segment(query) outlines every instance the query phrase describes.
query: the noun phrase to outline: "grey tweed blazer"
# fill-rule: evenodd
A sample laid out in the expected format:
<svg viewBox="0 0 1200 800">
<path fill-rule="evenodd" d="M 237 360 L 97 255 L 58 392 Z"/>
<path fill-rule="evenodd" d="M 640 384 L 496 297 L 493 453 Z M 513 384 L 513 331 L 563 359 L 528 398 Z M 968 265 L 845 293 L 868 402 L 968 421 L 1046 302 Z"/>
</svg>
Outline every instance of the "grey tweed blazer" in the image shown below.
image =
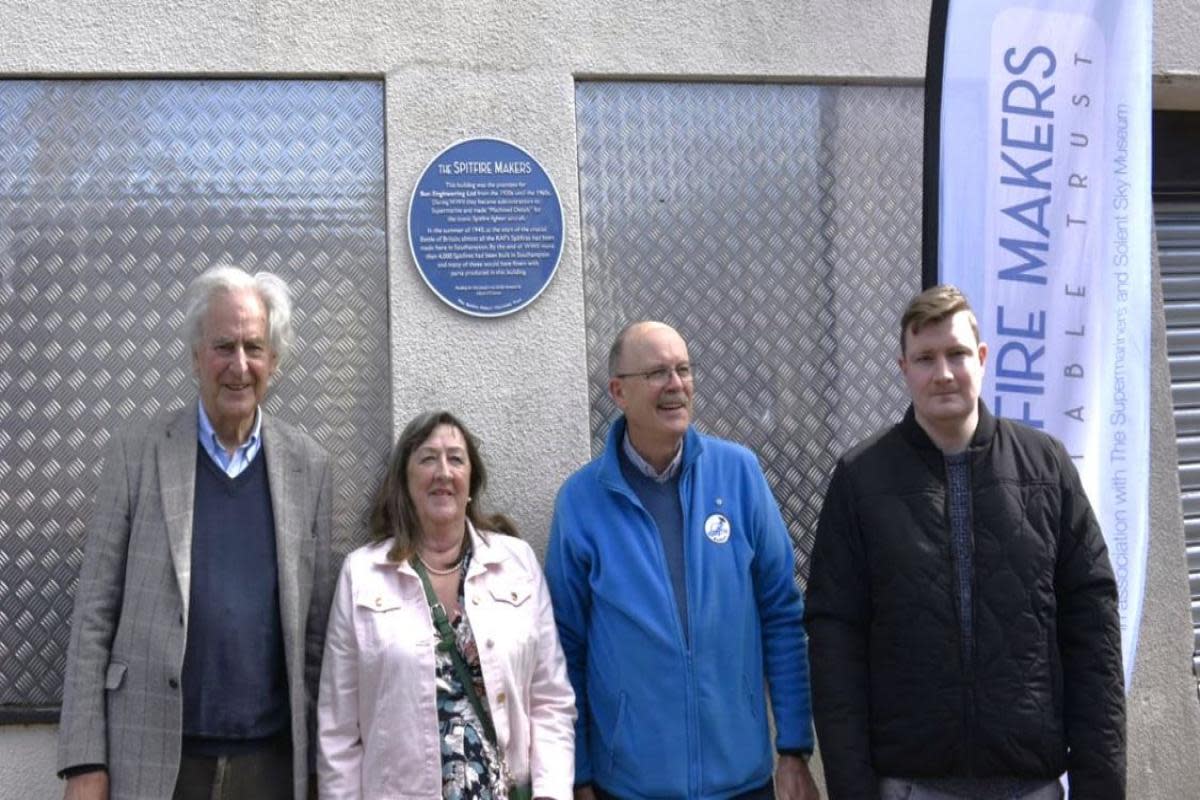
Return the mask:
<svg viewBox="0 0 1200 800">
<path fill-rule="evenodd" d="M 187 635 L 197 437 L 197 406 L 193 404 L 147 424 L 135 426 L 110 443 L 90 525 L 76 595 L 63 692 L 58 761 L 59 770 L 83 764 L 103 764 L 108 768 L 111 800 L 141 799 L 168 800 L 173 792 L 181 758 L 182 692 L 180 679 Z M 331 549 L 332 470 L 328 456 L 307 434 L 263 414 L 262 436 L 275 521 L 280 602 L 291 714 L 295 798 L 305 798 L 315 749 L 315 708 L 324 635 L 336 569 Z"/>
</svg>

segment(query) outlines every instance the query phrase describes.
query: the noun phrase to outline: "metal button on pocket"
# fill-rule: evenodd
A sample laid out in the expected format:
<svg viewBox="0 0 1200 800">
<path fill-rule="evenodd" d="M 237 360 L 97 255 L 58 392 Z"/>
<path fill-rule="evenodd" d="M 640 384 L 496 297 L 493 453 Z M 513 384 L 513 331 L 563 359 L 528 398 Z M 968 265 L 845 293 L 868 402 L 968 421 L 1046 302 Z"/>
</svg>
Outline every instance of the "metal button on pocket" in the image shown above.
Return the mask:
<svg viewBox="0 0 1200 800">
<path fill-rule="evenodd" d="M 506 693 L 502 691 L 497 694 L 497 703 L 503 705 L 506 701 Z"/>
</svg>

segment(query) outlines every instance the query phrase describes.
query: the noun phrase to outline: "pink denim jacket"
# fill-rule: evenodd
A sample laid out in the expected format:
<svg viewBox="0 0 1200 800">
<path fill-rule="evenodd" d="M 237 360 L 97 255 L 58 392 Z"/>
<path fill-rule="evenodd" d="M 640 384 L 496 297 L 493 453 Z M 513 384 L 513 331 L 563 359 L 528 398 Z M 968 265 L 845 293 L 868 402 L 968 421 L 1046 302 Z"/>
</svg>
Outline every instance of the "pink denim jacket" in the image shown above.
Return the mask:
<svg viewBox="0 0 1200 800">
<path fill-rule="evenodd" d="M 321 800 L 404 798 L 439 800 L 442 796 L 440 750 L 436 704 L 434 644 L 437 640 L 420 580 L 410 565 L 387 562 L 391 540 L 357 549 L 345 559 L 329 618 L 318 704 L 318 775 Z M 543 575 L 532 549 L 522 540 L 496 533 L 478 531 L 467 523 L 474 548 L 464 587 L 465 610 L 476 638 L 489 707 L 510 773 L 519 784 L 532 780 L 534 796 L 570 800 L 573 794 L 575 705 Z"/>
</svg>

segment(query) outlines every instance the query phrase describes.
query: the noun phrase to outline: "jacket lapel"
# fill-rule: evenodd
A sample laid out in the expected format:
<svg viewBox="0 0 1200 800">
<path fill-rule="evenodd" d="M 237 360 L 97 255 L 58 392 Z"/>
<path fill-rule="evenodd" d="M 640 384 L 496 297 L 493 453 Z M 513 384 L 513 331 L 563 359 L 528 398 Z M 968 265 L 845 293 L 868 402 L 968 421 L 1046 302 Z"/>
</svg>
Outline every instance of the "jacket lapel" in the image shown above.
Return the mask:
<svg viewBox="0 0 1200 800">
<path fill-rule="evenodd" d="M 262 427 L 263 451 L 266 455 L 269 486 L 275 527 L 275 536 L 281 618 L 286 652 L 291 653 L 297 632 L 303 632 L 305 620 L 300 618 L 301 595 L 299 557 L 303 543 L 300 539 L 302 532 L 292 519 L 297 512 L 296 506 L 304 498 L 305 464 L 302 457 L 293 450 L 290 437 L 264 413 Z"/>
<path fill-rule="evenodd" d="M 191 555 L 196 462 L 198 447 L 197 405 L 191 404 L 183 409 L 168 423 L 158 456 L 159 484 L 162 497 L 164 521 L 174 570 L 186 619 L 189 607 Z"/>
</svg>

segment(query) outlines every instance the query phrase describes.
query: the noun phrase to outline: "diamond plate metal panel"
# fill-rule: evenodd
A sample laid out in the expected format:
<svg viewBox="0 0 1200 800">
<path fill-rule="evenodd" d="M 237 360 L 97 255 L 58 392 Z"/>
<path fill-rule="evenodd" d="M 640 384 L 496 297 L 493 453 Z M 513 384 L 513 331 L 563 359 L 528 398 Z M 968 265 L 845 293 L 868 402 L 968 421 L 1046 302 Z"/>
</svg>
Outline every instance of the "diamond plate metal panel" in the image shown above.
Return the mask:
<svg viewBox="0 0 1200 800">
<path fill-rule="evenodd" d="M 336 456 L 335 538 L 342 552 L 361 539 L 369 492 L 381 473 L 391 432 L 388 342 L 382 84 L 378 82 L 124 80 L 120 81 L 0 81 L 0 709 L 6 712 L 57 707 L 82 540 L 105 443 L 120 427 L 196 397 L 188 349 L 180 337 L 182 290 L 194 276 L 219 261 L 278 272 L 292 283 L 297 318 L 295 349 L 266 402 L 268 412 L 302 425 Z"/>
<path fill-rule="evenodd" d="M 576 89 L 593 452 L 600 452 L 608 425 L 618 412 L 607 393 L 606 359 L 613 337 L 626 322 L 641 318 L 660 318 L 682 331 L 697 369 L 696 418 L 699 428 L 746 444 L 757 452 L 789 526 L 803 582 L 822 497 L 836 458 L 853 443 L 897 419 L 908 402 L 895 362 L 899 313 L 920 284 L 922 91 L 916 88 L 625 82 L 580 82 Z"/>
</svg>

